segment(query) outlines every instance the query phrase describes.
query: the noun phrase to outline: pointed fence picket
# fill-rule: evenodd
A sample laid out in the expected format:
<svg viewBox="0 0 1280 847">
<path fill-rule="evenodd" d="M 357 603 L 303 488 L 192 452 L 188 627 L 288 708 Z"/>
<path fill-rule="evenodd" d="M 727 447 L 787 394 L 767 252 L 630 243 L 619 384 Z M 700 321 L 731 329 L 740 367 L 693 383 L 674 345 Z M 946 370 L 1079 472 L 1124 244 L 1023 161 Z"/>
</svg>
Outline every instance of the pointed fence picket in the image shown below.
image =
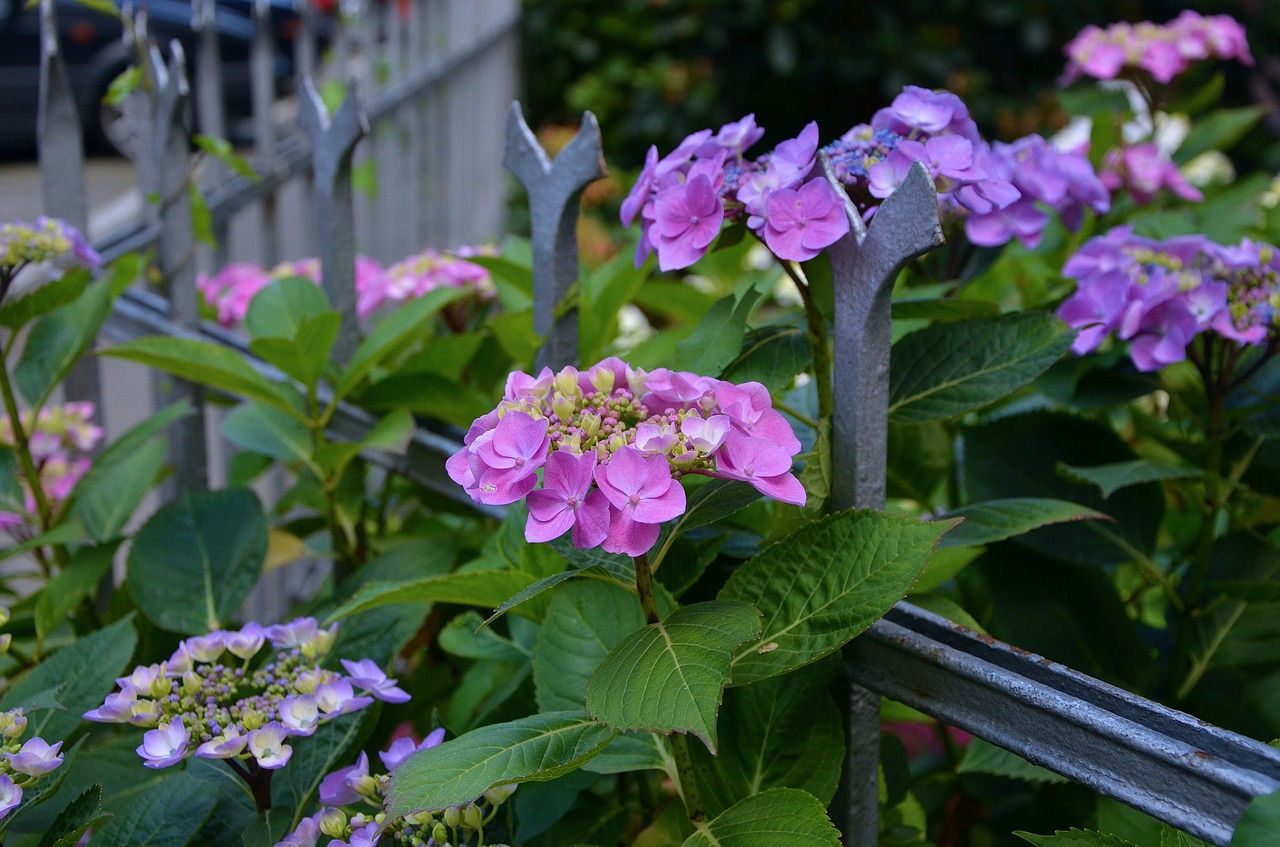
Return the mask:
<svg viewBox="0 0 1280 847">
<path fill-rule="evenodd" d="M 387 261 L 429 245 L 444 246 L 498 237 L 504 228 L 505 178 L 496 163 L 503 160 L 530 192 L 538 329 L 549 337 L 541 361 L 560 366 L 577 357 L 576 314 L 556 307 L 577 274 L 576 217 L 582 189 L 604 173 L 598 128 L 588 112 L 579 135 L 552 161 L 533 139 L 516 104 L 503 113 L 515 90 L 518 8 L 517 0 L 406 0 L 366 14 L 354 32 L 342 28 L 334 35 L 331 66 L 341 82 L 355 76 L 344 104 L 331 115 L 309 81 L 300 97 L 303 132 L 280 132 L 265 111 L 276 106 L 260 93 L 254 106 L 259 141 L 256 181 L 211 166 L 202 189 L 221 248 L 209 255 L 191 245 L 190 200 L 176 188 L 186 152 L 178 106 L 185 97 L 181 50 L 152 59 L 159 84 L 150 101 L 133 103 L 139 138 L 151 155 L 139 158 L 140 183 L 154 190 L 160 202 L 140 221 L 99 245 L 108 258 L 133 250 L 154 248 L 170 285 L 166 295 L 139 289 L 123 295 L 104 333 L 115 340 L 156 334 L 212 340 L 238 350 L 256 368 L 274 378 L 283 378 L 248 352 L 242 337 L 196 320 L 191 285 L 197 263 L 227 260 L 241 217 L 256 221 L 257 261 L 288 257 L 281 241 L 296 231 L 318 248 L 332 298 L 349 306 L 356 243 Z M 1216 844 L 1225 845 L 1249 800 L 1280 788 L 1280 751 L 1112 687 L 1056 663 L 988 638 L 903 602 L 846 649 L 846 718 L 851 750 L 832 813 L 851 847 L 877 844 L 878 697 L 901 701 Z M 884 505 L 889 347 L 889 288 L 901 264 L 938 244 L 937 206 L 930 180 L 919 168 L 865 229 L 851 210 L 851 235 L 831 249 L 835 282 L 833 488 L 835 505 L 880 508 Z M 41 155 L 59 166 L 45 170 L 45 211 L 84 224 L 83 178 L 74 108 L 51 28 L 46 28 L 41 120 Z M 445 473 L 443 460 L 461 446 L 449 438 L 420 429 L 403 456 L 376 455 L 371 458 L 433 490 L 470 504 Z M 196 3 L 199 130 L 213 134 L 225 127 L 210 51 L 214 4 Z M 204 481 L 205 413 L 174 439 L 182 452 L 174 457 L 183 485 Z M 301 24 L 295 54 L 309 80 L 317 57 L 312 11 L 300 0 Z M 281 614 L 307 582 L 275 580 L 255 612 Z M 367 413 L 343 406 L 332 426 L 354 441 L 374 423 Z M 289 188 L 320 210 L 313 223 L 281 212 Z M 374 198 L 353 189 L 353 170 L 380 189 Z M 68 391 L 93 391 L 96 379 L 76 377 Z M 268 66 L 263 53 L 255 64 L 261 89 Z M 354 338 L 354 322 L 347 320 L 346 345 Z M 51 23 L 51 0 L 41 11 Z"/>
</svg>

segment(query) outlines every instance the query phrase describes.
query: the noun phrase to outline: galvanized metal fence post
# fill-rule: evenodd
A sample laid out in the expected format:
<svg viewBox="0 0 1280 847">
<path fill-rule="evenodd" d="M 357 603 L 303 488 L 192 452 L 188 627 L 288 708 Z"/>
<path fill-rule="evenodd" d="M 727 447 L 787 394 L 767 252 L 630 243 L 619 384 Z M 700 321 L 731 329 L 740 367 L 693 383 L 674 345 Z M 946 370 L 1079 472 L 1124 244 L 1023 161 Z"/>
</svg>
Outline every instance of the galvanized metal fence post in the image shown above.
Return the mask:
<svg viewBox="0 0 1280 847">
<path fill-rule="evenodd" d="M 880 206 L 868 229 L 834 177 L 824 155 L 822 163 L 828 180 L 844 200 L 852 231 L 828 249 L 833 269 L 835 318 L 831 504 L 835 510 L 854 508 L 885 508 L 892 287 L 898 272 L 907 262 L 943 243 L 935 187 L 921 164 L 914 165 L 902 185 Z M 846 720 L 847 752 L 841 784 L 831 811 L 836 824 L 844 836 L 846 847 L 874 847 L 878 842 L 879 695 L 848 681 L 841 705 Z"/>
<path fill-rule="evenodd" d="M 153 168 L 160 235 L 157 264 L 163 279 L 172 319 L 181 326 L 193 327 L 199 324 L 199 307 L 194 260 L 195 244 L 190 196 L 191 164 L 185 117 L 189 96 L 184 50 L 177 40 L 171 42 L 168 64 L 154 45 L 148 52 L 151 79 L 149 132 L 138 146 L 138 159 L 148 159 Z M 159 405 L 186 399 L 198 413 L 182 418 L 170 427 L 170 458 L 177 471 L 172 487 L 203 489 L 208 486 L 208 459 L 202 387 L 181 380 L 165 379 L 158 383 L 156 394 Z"/>
<path fill-rule="evenodd" d="M 588 184 L 606 175 L 598 123 L 590 111 L 584 113 L 580 130 L 552 162 L 527 125 L 518 102 L 513 102 L 508 110 L 504 165 L 518 177 L 528 191 L 532 233 L 534 292 L 534 330 L 545 339 L 534 366 L 556 369 L 578 361 L 578 327 L 576 307 L 561 310 L 563 301 L 578 274 L 577 218 L 581 194 Z"/>
<path fill-rule="evenodd" d="M 357 94 L 351 89 L 337 111 L 331 116 L 309 76 L 304 78 L 299 107 L 299 120 L 312 145 L 313 167 L 313 188 L 316 206 L 316 220 L 324 288 L 334 309 L 342 314 L 342 325 L 332 354 L 337 361 L 346 361 L 354 351 L 358 340 L 355 306 L 355 247 L 351 159 L 357 141 L 369 131 Z"/>
<path fill-rule="evenodd" d="M 42 0 L 40 7 L 41 25 L 41 62 L 37 138 L 44 213 L 49 216 L 63 219 L 88 235 L 88 214 L 85 187 L 85 164 L 81 126 L 74 96 L 58 40 L 53 0 Z M 64 383 L 63 390 L 66 398 L 92 402 L 102 416 L 100 377 L 97 360 L 85 356 L 73 366 Z"/>
</svg>

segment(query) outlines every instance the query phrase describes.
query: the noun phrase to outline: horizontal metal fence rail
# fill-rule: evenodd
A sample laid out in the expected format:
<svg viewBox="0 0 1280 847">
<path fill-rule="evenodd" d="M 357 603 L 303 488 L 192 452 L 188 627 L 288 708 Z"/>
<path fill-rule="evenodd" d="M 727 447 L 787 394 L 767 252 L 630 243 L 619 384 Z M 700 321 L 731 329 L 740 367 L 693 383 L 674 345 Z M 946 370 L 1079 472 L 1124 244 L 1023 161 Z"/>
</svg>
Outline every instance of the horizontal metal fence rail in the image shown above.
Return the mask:
<svg viewBox="0 0 1280 847">
<path fill-rule="evenodd" d="M 1226 845 L 1245 807 L 1252 799 L 1280 789 L 1280 750 L 1208 724 L 977 632 L 903 602 L 849 646 L 847 672 L 860 685 L 940 719 L 1214 844 Z"/>
</svg>

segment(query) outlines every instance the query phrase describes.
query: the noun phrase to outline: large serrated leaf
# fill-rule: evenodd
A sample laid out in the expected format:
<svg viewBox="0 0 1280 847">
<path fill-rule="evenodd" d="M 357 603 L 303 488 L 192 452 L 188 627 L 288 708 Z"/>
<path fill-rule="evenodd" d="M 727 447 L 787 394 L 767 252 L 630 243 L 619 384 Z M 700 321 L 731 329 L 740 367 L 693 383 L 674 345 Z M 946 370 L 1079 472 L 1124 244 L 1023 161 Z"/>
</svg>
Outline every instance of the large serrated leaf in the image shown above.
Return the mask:
<svg viewBox="0 0 1280 847">
<path fill-rule="evenodd" d="M 27 708 L 30 733 L 50 739 L 65 739 L 81 722 L 83 713 L 101 704 L 106 695 L 115 687 L 115 679 L 125 671 L 136 644 L 136 636 L 130 616 L 84 637 L 42 660 L 40 664 L 18 678 L 0 700 L 0 709 Z M 32 702 L 48 699 L 44 696 L 54 688 L 64 709 L 50 710 L 32 714 Z"/>
<path fill-rule="evenodd" d="M 55 309 L 74 301 L 85 291 L 91 280 L 91 273 L 86 269 L 81 268 L 72 271 L 15 299 L 10 299 L 0 307 L 0 326 L 11 330 L 20 328 L 30 321 Z"/>
<path fill-rule="evenodd" d="M 1073 829 L 1065 831 L 1058 831 L 1053 835 L 1037 835 L 1017 830 L 1013 834 L 1038 847 L 1136 847 L 1132 843 L 1117 836 L 1090 830 Z"/>
<path fill-rule="evenodd" d="M 762 636 L 740 648 L 734 660 L 734 685 L 742 685 L 787 672 L 833 652 L 871 625 L 908 592 L 942 535 L 954 524 L 947 522 L 926 522 L 869 511 L 846 511 L 810 524 L 753 557 L 728 580 L 719 598 L 745 601 L 760 609 L 764 617 Z"/>
<path fill-rule="evenodd" d="M 838 832 L 828 819 L 822 801 L 799 789 L 781 788 L 767 791 L 743 799 L 709 822 L 696 823 L 697 831 L 684 841 L 682 847 L 829 847 L 840 847 Z"/>
<path fill-rule="evenodd" d="M 795 788 L 805 790 L 827 805 L 835 794 L 844 758 L 844 731 L 839 711 L 829 689 L 840 662 L 836 660 L 815 664 L 789 675 L 727 690 L 719 719 L 721 746 L 719 755 L 712 757 L 696 746 L 691 748 L 698 774 L 699 795 L 708 814 L 714 817 L 744 797 L 775 788 Z"/>
<path fill-rule="evenodd" d="M 1110 516 L 1071 502 L 1046 498 L 1010 498 L 972 504 L 947 513 L 944 518 L 964 518 L 963 522 L 947 533 L 940 545 L 944 547 L 957 547 L 983 545 L 1007 539 L 1047 525 L 1082 520 L 1113 520 Z"/>
<path fill-rule="evenodd" d="M 147 493 L 160 477 L 167 460 L 168 442 L 164 439 L 157 439 L 141 445 L 130 455 L 100 467 L 95 463 L 92 474 L 85 477 L 76 487 L 70 514 L 80 520 L 89 536 L 96 542 L 107 542 L 119 536 Z"/>
<path fill-rule="evenodd" d="M 156 512 L 136 535 L 127 560 L 128 581 L 133 596 L 142 612 L 162 629 L 187 634 L 202 634 L 219 629 L 231 620 L 256 581 L 265 560 L 268 536 L 266 519 L 256 495 L 248 489 L 230 489 L 219 491 L 181 494 L 178 499 Z"/>
<path fill-rule="evenodd" d="M 734 648 L 760 634 L 759 610 L 744 601 L 717 600 L 681 608 L 662 620 L 633 633 L 611 650 L 593 674 L 586 688 L 586 710 L 602 722 L 620 731 L 639 730 L 663 733 L 682 732 L 696 734 L 713 754 L 717 748 L 716 718 L 724 689 L 729 680 Z"/>
<path fill-rule="evenodd" d="M 94 847 L 184 847 L 197 834 L 216 805 L 219 794 L 185 772 L 172 769 L 160 772 L 157 778 L 140 779 L 111 801 L 112 817 L 92 835 Z"/>
<path fill-rule="evenodd" d="M 541 714 L 505 723 L 481 727 L 433 748 L 415 753 L 392 772 L 387 807 L 388 820 L 394 820 L 411 813 L 436 810 L 471 801 L 495 785 L 549 780 L 577 769 L 608 743 L 615 733 L 580 712 L 562 711 Z"/>
<path fill-rule="evenodd" d="M 1274 844 L 1276 833 L 1280 831 L 1280 791 L 1255 798 L 1245 809 L 1243 814 L 1235 829 L 1232 839 L 1229 843 L 1230 847 L 1269 847 Z"/>
<path fill-rule="evenodd" d="M 487 608 L 495 608 L 508 598 L 537 581 L 532 574 L 511 570 L 480 570 L 429 577 L 419 580 L 398 582 L 378 581 L 362 586 L 353 597 L 330 614 L 326 622 L 333 622 L 362 611 L 396 603 L 411 602 L 448 602 Z"/>
<path fill-rule="evenodd" d="M 724 378 L 737 383 L 749 381 L 759 382 L 771 391 L 782 391 L 791 387 L 797 375 L 807 369 L 812 360 L 811 347 L 808 334 L 804 327 L 799 325 L 769 326 L 752 332 L 745 339 L 741 354 L 725 369 Z"/>
<path fill-rule="evenodd" d="M 1004 397 L 1033 380 L 1063 356 L 1069 348 L 1074 334 L 1054 314 L 1030 312 L 931 325 L 906 336 L 893 346 L 891 361 L 889 415 L 896 423 L 920 423 L 951 418 L 982 407 Z"/>
<path fill-rule="evenodd" d="M 109 812 L 104 812 L 101 807 L 102 801 L 102 786 L 95 784 L 86 790 L 63 809 L 41 838 L 37 847 L 73 847 L 89 827 L 96 826 L 111 816 Z"/>
</svg>

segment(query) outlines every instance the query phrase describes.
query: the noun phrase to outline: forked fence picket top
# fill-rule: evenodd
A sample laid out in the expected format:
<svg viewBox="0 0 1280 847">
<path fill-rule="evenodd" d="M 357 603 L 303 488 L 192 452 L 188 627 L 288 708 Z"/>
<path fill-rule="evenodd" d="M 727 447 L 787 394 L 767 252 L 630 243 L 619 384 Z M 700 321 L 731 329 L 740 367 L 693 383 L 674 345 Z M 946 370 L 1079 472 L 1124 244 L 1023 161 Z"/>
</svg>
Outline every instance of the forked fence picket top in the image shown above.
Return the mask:
<svg viewBox="0 0 1280 847">
<path fill-rule="evenodd" d="M 1227 843 L 1244 807 L 1253 798 L 1280 788 L 1280 751 L 1138 697 L 1034 655 L 986 637 L 903 602 L 847 648 L 847 674 L 852 684 L 850 779 L 832 814 L 842 824 L 849 847 L 871 847 L 877 842 L 875 745 L 878 734 L 878 695 L 896 699 L 1219 845 Z M 882 506 L 885 447 L 883 400 L 888 376 L 888 298 L 885 287 L 900 264 L 934 243 L 937 207 L 927 179 L 914 175 L 885 205 L 877 221 L 899 208 L 904 226 L 861 229 L 857 220 L 848 241 L 832 249 L 837 301 L 834 455 L 845 472 L 835 475 L 833 497 L 838 506 Z M 497 25 L 446 55 L 432 53 L 368 98 L 365 114 L 375 124 L 385 115 L 401 115 L 419 141 L 438 140 L 445 98 L 422 101 L 421 93 L 465 72 L 488 51 L 509 51 L 519 7 L 505 0 L 489 0 L 485 9 L 499 11 Z M 256 369 L 272 378 L 284 377 L 250 355 L 240 336 L 191 320 L 191 303 L 175 303 L 144 289 L 124 293 L 103 333 L 120 340 L 158 334 L 213 340 L 239 350 Z M 235 177 L 208 194 L 215 227 L 226 224 L 236 211 L 276 192 L 289 178 L 313 167 L 311 145 L 294 134 L 277 143 L 258 183 Z M 575 229 L 578 191 L 533 191 L 531 213 L 551 235 L 543 240 L 537 263 L 542 271 L 576 269 L 576 241 L 563 235 Z M 470 504 L 446 476 L 443 461 L 460 447 L 454 440 L 420 428 L 403 458 L 376 453 L 373 459 L 427 487 Z M 516 110 L 507 117 L 517 152 L 540 169 L 562 167 L 586 181 L 601 156 L 594 120 L 584 120 L 585 133 L 551 165 L 540 147 L 533 148 Z M 79 137 L 67 129 L 69 94 L 54 45 L 46 54 L 42 113 L 43 153 L 52 155 L 60 138 Z M 176 271 L 185 274 L 169 230 L 184 211 L 165 209 L 102 246 L 106 257 L 158 245 Z M 83 203 L 83 172 L 58 166 L 46 184 L 47 210 L 72 219 L 77 191 Z M 558 365 L 573 360 L 577 345 L 571 320 L 550 322 L 548 350 Z M 357 441 L 375 421 L 371 415 L 343 404 L 333 426 L 344 437 Z M 435 185 L 443 158 L 433 149 L 416 160 L 422 185 Z M 557 273 L 555 284 L 539 286 L 540 315 L 552 314 L 564 289 Z M 431 28 L 410 22 L 410 50 L 421 50 L 431 39 Z M 147 139 L 157 152 L 176 147 L 153 125 Z M 166 176 L 158 161 L 152 163 L 148 187 L 159 186 Z M 415 0 L 413 9 L 441 15 L 437 0 Z M 434 210 L 423 210 L 413 226 L 430 228 Z"/>
</svg>

